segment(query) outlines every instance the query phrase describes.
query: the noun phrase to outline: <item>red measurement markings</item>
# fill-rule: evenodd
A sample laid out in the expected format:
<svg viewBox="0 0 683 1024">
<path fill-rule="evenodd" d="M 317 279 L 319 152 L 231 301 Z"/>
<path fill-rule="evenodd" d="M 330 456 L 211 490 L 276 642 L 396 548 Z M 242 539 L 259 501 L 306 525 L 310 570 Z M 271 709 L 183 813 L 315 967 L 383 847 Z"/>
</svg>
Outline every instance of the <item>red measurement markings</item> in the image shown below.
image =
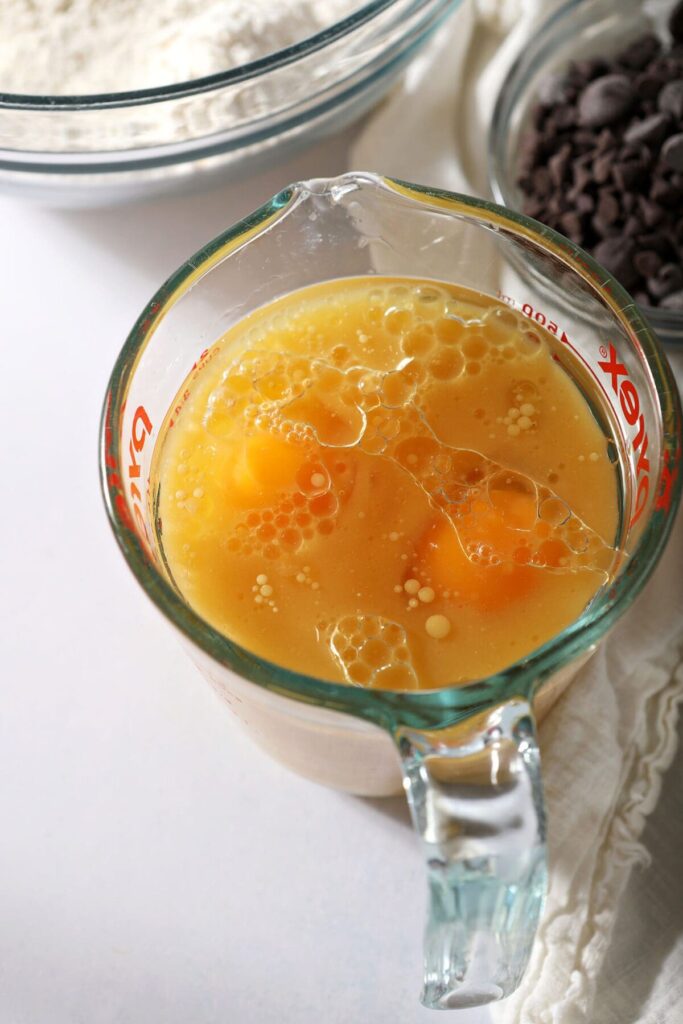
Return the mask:
<svg viewBox="0 0 683 1024">
<path fill-rule="evenodd" d="M 606 399 L 610 401 L 609 395 L 597 375 L 594 367 L 583 354 L 572 342 L 564 329 L 560 330 L 557 324 L 551 320 L 541 311 L 535 310 L 531 304 L 525 303 L 521 308 L 522 313 L 558 337 L 561 343 L 567 346 L 584 365 L 605 395 Z M 508 296 L 498 295 L 508 304 L 516 307 L 516 301 Z M 553 360 L 561 364 L 561 359 L 554 353 Z"/>
<path fill-rule="evenodd" d="M 649 437 L 641 407 L 640 396 L 625 367 L 619 360 L 614 346 L 610 341 L 609 349 L 604 345 L 599 348 L 602 359 L 597 366 L 608 376 L 612 391 L 617 397 L 628 426 L 637 426 L 635 434 L 630 441 L 624 436 L 624 442 L 631 445 L 637 456 L 635 470 L 635 500 L 630 526 L 634 525 L 643 513 L 650 490 L 650 464 L 648 456 Z M 610 403 L 613 404 L 608 391 L 597 375 L 593 366 L 572 343 L 564 330 L 559 333 L 559 327 L 542 312 L 537 310 L 528 302 L 521 306 L 522 313 L 555 335 L 574 352 L 591 373 Z M 678 460 L 679 452 L 672 458 L 670 467 L 668 453 L 662 479 L 662 491 L 657 500 L 656 508 L 669 507 L 672 487 L 678 473 L 678 465 L 671 469 Z M 514 299 L 499 292 L 499 297 L 510 306 L 517 306 Z"/>
<path fill-rule="evenodd" d="M 665 464 L 662 473 L 662 486 L 656 502 L 655 508 L 669 514 L 671 507 L 672 493 L 679 474 L 681 453 L 681 449 L 678 445 L 676 449 L 672 454 L 667 448 L 664 454 L 664 460 Z"/>
<path fill-rule="evenodd" d="M 216 345 L 211 348 L 203 350 L 198 358 L 190 369 L 190 374 L 193 382 L 199 374 L 218 353 L 220 347 Z M 168 424 L 168 429 L 171 429 L 177 421 L 179 415 L 190 396 L 190 390 L 186 389 L 182 394 L 178 402 L 173 409 Z"/>
<path fill-rule="evenodd" d="M 137 532 L 149 545 L 150 541 L 143 511 L 143 496 L 138 484 L 140 480 L 142 468 L 137 456 L 141 455 L 153 428 L 151 421 L 144 407 L 140 405 L 136 410 L 132 422 L 128 449 L 129 455 L 128 473 L 131 504 L 134 518 L 137 524 Z"/>
<path fill-rule="evenodd" d="M 496 295 L 501 301 L 512 308 L 519 308 L 525 316 L 547 330 L 559 339 L 562 343 L 574 348 L 571 343 L 565 331 L 559 327 L 557 323 L 550 319 L 543 311 L 535 309 L 531 304 L 527 302 L 520 306 L 515 298 L 509 295 L 503 293 L 499 290 Z"/>
<path fill-rule="evenodd" d="M 134 531 L 134 526 L 123 491 L 123 484 L 117 469 L 117 464 L 113 449 L 112 409 L 111 394 L 108 394 L 105 415 L 105 465 L 108 486 L 115 492 L 112 497 L 113 504 L 119 519 L 126 528 Z"/>
<path fill-rule="evenodd" d="M 137 534 L 147 553 L 151 554 L 151 545 L 142 510 L 142 495 L 137 483 L 141 474 L 141 467 L 137 457 L 141 453 L 152 430 L 152 425 L 144 406 L 139 406 L 134 416 L 131 430 L 128 453 L 129 458 L 127 470 L 130 496 L 130 505 L 125 499 L 124 488 L 114 450 L 113 439 L 111 395 L 108 395 L 105 413 L 105 463 L 107 482 L 112 491 L 112 502 L 120 522 L 126 528 Z M 125 402 L 121 409 L 121 418 L 125 410 Z"/>
<path fill-rule="evenodd" d="M 525 303 L 521 308 L 521 312 L 530 319 L 537 323 L 559 339 L 564 344 L 571 345 L 569 339 L 564 330 L 560 331 L 557 323 L 551 320 L 541 310 L 535 310 L 531 304 Z"/>
</svg>

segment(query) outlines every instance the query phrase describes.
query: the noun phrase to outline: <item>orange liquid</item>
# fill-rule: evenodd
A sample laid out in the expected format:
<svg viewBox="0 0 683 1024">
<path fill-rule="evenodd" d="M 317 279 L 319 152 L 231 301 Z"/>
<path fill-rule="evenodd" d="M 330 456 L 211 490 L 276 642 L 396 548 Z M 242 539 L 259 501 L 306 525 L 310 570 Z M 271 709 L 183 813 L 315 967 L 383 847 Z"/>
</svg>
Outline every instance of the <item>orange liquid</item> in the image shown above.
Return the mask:
<svg viewBox="0 0 683 1024">
<path fill-rule="evenodd" d="M 293 294 L 257 312 L 230 330 L 181 389 L 182 412 L 166 422 L 156 448 L 152 491 L 157 494 L 158 541 L 174 583 L 190 605 L 220 632 L 273 663 L 325 679 L 382 688 L 431 688 L 487 676 L 526 655 L 576 619 L 611 574 L 618 521 L 618 484 L 604 434 L 578 386 L 554 358 L 552 343 L 534 325 L 491 298 L 450 285 L 409 280 L 368 278 L 328 283 Z"/>
</svg>

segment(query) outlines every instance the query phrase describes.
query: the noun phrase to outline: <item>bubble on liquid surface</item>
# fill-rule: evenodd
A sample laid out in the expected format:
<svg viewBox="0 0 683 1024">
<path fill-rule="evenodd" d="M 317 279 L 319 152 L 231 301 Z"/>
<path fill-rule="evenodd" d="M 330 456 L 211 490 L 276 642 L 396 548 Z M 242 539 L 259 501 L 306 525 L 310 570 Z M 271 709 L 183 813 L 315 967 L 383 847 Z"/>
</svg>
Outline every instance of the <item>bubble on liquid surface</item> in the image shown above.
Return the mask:
<svg viewBox="0 0 683 1024">
<path fill-rule="evenodd" d="M 418 678 L 413 665 L 406 630 L 398 623 L 377 615 L 354 614 L 346 616 L 326 626 L 322 631 L 327 640 L 331 652 L 348 683 L 372 688 L 405 690 L 419 688 Z"/>
<path fill-rule="evenodd" d="M 544 349 L 541 333 L 510 308 L 495 306 L 469 318 L 456 315 L 457 308 L 446 290 L 430 285 L 387 287 L 379 285 L 371 292 L 366 316 L 368 332 L 384 331 L 404 356 L 391 371 L 349 364 L 350 350 L 343 343 L 343 332 L 327 358 L 257 350 L 248 351 L 224 371 L 220 385 L 210 395 L 204 421 L 207 431 L 220 437 L 265 434 L 298 448 L 302 466 L 273 499 L 268 519 L 263 509 L 254 509 L 241 524 L 248 527 L 242 542 L 272 558 L 284 552 L 296 552 L 311 540 L 334 531 L 342 504 L 352 488 L 355 469 L 351 450 L 393 461 L 421 488 L 431 505 L 449 519 L 469 560 L 479 565 L 524 564 L 565 572 L 588 568 L 609 572 L 616 552 L 566 506 L 550 487 L 513 471 L 477 451 L 445 444 L 431 428 L 423 402 L 430 383 L 452 382 L 462 375 L 480 374 L 488 361 L 514 360 L 517 371 Z M 509 408 L 503 424 L 509 443 L 521 443 L 536 430 L 543 404 L 539 386 L 522 374 L 509 382 Z M 335 460 L 335 452 L 345 462 L 342 470 Z"/>
</svg>

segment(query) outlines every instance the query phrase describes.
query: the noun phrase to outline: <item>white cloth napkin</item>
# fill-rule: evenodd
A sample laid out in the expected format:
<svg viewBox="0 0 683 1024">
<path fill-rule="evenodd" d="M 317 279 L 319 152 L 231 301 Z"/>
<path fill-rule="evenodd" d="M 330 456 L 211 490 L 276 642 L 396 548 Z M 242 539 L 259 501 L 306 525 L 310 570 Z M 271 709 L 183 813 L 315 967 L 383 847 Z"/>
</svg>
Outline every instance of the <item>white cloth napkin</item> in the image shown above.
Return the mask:
<svg viewBox="0 0 683 1024">
<path fill-rule="evenodd" d="M 621 942 L 627 962 L 621 965 L 607 954 L 613 939 L 618 907 L 634 865 L 648 863 L 648 852 L 639 840 L 646 820 L 658 801 L 662 776 L 676 753 L 678 709 L 683 697 L 683 516 L 679 516 L 670 545 L 650 584 L 543 724 L 541 740 L 549 820 L 551 877 L 548 902 L 528 971 L 518 992 L 492 1010 L 497 1024 L 679 1024 L 683 1019 L 683 908 L 670 906 L 659 889 L 660 912 L 629 919 L 633 942 Z M 351 154 L 352 166 L 457 191 L 487 195 L 486 135 L 494 100 L 508 65 L 552 4 L 530 0 L 466 0 L 424 53 L 408 70 L 401 85 L 367 123 Z M 683 814 L 676 822 L 659 828 L 663 849 L 656 852 L 660 871 L 677 879 L 679 850 L 683 844 Z M 663 916 L 667 919 L 668 948 L 661 950 L 654 980 L 644 985 L 641 970 L 652 973 L 653 965 L 643 966 L 646 949 L 656 944 Z M 677 366 L 679 385 L 683 385 L 683 360 Z M 644 873 L 641 885 L 653 887 Z"/>
</svg>

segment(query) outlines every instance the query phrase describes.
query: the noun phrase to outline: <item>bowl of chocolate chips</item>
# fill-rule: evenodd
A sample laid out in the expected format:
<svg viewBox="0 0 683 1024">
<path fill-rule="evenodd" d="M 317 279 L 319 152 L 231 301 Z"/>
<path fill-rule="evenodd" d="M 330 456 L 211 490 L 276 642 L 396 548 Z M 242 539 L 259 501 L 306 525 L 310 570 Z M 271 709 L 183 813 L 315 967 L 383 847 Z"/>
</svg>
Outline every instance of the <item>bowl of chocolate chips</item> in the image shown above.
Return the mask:
<svg viewBox="0 0 683 1024">
<path fill-rule="evenodd" d="M 593 255 L 635 299 L 664 343 L 683 346 L 683 2 L 607 2 L 603 0 L 571 0 L 552 14 L 514 62 L 502 86 L 493 114 L 489 143 L 491 187 L 497 201 L 553 228 Z"/>
</svg>

